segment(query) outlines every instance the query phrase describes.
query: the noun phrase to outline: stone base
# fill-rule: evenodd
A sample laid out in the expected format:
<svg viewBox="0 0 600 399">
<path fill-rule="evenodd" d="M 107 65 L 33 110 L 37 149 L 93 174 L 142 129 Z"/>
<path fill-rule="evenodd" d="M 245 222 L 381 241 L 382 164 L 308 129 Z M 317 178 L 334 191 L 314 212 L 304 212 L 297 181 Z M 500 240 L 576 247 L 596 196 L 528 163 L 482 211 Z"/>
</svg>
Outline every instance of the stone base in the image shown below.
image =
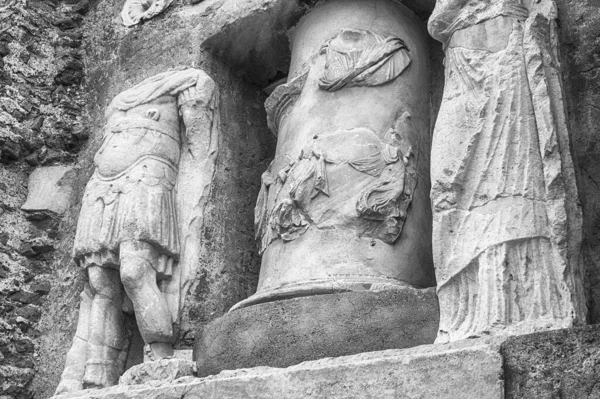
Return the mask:
<svg viewBox="0 0 600 399">
<path fill-rule="evenodd" d="M 429 345 L 406 349 L 366 353 L 351 356 L 307 362 L 284 369 L 265 367 L 222 372 L 218 375 L 204 378 L 185 377 L 166 384 L 121 385 L 101 390 L 90 390 L 60 396 L 61 399 L 151 399 L 166 398 L 195 399 L 200 398 L 243 399 L 368 398 L 378 399 L 407 398 L 465 399 L 503 399 L 502 359 L 499 353 L 499 345 L 478 340 L 446 345 Z"/>
<path fill-rule="evenodd" d="M 421 290 L 406 287 L 400 290 L 356 292 L 302 297 L 259 304 L 231 312 L 205 326 L 196 335 L 194 358 L 197 362 L 199 377 L 216 374 L 223 370 L 230 370 L 260 366 L 287 367 L 305 361 L 389 349 L 405 348 L 434 342 L 439 322 L 439 310 L 434 288 Z"/>
<path fill-rule="evenodd" d="M 504 367 L 506 379 L 506 398 L 559 398 L 596 399 L 600 398 L 600 324 L 579 328 L 550 331 L 508 338 L 501 346 L 501 353 L 504 359 Z"/>
</svg>

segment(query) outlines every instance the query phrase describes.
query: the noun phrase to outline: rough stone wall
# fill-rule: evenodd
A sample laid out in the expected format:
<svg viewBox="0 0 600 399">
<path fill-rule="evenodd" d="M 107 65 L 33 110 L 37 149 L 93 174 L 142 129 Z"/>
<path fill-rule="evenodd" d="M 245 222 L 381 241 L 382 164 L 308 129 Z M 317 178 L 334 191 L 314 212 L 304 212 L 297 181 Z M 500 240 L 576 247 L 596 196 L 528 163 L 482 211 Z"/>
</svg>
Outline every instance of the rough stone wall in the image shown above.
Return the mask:
<svg viewBox="0 0 600 399">
<path fill-rule="evenodd" d="M 578 172 L 578 188 L 584 216 L 582 257 L 586 270 L 585 278 L 589 291 L 588 299 L 590 320 L 593 323 L 600 323 L 600 2 L 593 0 L 557 0 L 559 13 L 561 48 L 571 134 L 572 140 L 572 151 L 576 168 Z"/>
<path fill-rule="evenodd" d="M 500 351 L 504 360 L 505 398 L 509 399 L 526 398 L 546 399 L 555 398 L 596 399 L 600 397 L 600 382 L 598 378 L 600 374 L 600 325 L 546 332 L 508 338 L 501 346 Z"/>
<path fill-rule="evenodd" d="M 44 311 L 43 304 L 57 281 L 52 274 L 52 266 L 61 256 L 69 225 L 58 215 L 43 212 L 27 213 L 21 210 L 27 194 L 28 175 L 35 167 L 71 163 L 87 137 L 87 130 L 82 117 L 83 103 L 80 87 L 83 71 L 81 56 L 81 14 L 85 13 L 86 4 L 67 4 L 56 1 L 11 1 L 0 4 L 0 397 L 28 398 L 33 396 L 30 386 L 38 361 L 39 338 L 42 333 L 39 321 Z"/>
</svg>

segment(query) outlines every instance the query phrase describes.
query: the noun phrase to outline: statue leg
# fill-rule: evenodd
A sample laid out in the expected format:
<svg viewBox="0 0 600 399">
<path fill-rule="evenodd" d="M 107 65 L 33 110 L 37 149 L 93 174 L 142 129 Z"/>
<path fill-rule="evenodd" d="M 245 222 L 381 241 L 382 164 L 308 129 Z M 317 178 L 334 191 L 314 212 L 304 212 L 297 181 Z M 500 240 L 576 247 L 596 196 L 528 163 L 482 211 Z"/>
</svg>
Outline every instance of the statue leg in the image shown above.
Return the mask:
<svg viewBox="0 0 600 399">
<path fill-rule="evenodd" d="M 55 392 L 55 396 L 62 393 L 78 391 L 83 389 L 83 384 L 82 382 L 85 369 L 85 365 L 88 355 L 89 322 L 93 298 L 90 286 L 87 283 L 84 289 L 80 296 L 81 300 L 80 304 L 77 328 L 72 345 L 67 354 L 64 371 L 62 373 L 60 382 Z"/>
<path fill-rule="evenodd" d="M 157 284 L 157 275 L 155 267 L 159 255 L 152 245 L 144 242 L 134 241 L 121 243 L 120 255 L 121 267 L 121 279 L 126 292 L 132 302 L 139 330 L 145 343 L 150 347 L 150 358 L 158 359 L 173 356 L 172 342 L 173 338 L 172 316 L 167 303 Z"/>
<path fill-rule="evenodd" d="M 124 369 L 123 353 L 128 344 L 124 323 L 122 308 L 122 290 L 118 271 L 110 268 L 97 266 L 89 266 L 88 273 L 90 286 L 94 295 L 90 312 L 89 320 L 88 357 L 86 364 L 83 384 L 84 388 L 101 388 L 117 384 L 118 380 Z"/>
</svg>

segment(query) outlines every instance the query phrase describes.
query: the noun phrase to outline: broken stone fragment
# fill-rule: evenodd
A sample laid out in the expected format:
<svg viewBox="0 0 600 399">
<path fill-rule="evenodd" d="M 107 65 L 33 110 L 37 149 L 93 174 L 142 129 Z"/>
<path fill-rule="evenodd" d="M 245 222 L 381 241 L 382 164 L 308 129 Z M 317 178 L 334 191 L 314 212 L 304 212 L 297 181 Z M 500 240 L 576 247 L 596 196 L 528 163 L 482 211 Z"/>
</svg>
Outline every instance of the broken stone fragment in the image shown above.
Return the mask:
<svg viewBox="0 0 600 399">
<path fill-rule="evenodd" d="M 39 167 L 33 171 L 29 177 L 28 192 L 27 200 L 21 209 L 28 212 L 32 212 L 49 211 L 58 214 L 64 213 L 69 206 L 73 187 L 75 173 L 71 167 L 64 166 Z"/>
<path fill-rule="evenodd" d="M 170 382 L 182 377 L 194 375 L 195 363 L 191 360 L 179 358 L 171 358 L 169 359 L 162 359 L 154 361 L 142 363 L 132 367 L 123 374 L 119 380 L 119 385 L 136 385 L 145 384 L 152 381 Z"/>
</svg>

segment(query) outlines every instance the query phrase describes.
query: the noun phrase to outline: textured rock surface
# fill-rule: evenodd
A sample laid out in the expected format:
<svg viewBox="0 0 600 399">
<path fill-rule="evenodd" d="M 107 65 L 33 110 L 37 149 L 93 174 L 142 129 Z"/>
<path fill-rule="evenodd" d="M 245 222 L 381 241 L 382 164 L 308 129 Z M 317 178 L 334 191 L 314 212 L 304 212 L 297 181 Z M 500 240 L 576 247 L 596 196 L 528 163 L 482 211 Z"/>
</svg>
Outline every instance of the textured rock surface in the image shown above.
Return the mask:
<svg viewBox="0 0 600 399">
<path fill-rule="evenodd" d="M 376 292 L 356 292 L 303 297 L 264 303 L 233 311 L 207 325 L 198 331 L 194 354 L 198 367 L 198 376 L 215 374 L 223 370 L 260 366 L 287 367 L 305 361 L 328 357 L 348 355 L 371 351 L 408 347 L 432 343 L 437 332 L 439 312 L 434 289 L 419 290 L 406 288 L 405 289 Z"/>
<path fill-rule="evenodd" d="M 51 166 L 71 163 L 88 135 L 83 114 L 83 103 L 79 84 L 82 76 L 80 14 L 86 11 L 76 2 L 70 2 L 10 1 L 0 4 L 0 397 L 29 398 L 34 395 L 30 383 L 39 366 L 39 338 L 43 328 L 39 322 L 43 312 L 43 306 L 56 288 L 57 281 L 51 273 L 53 265 L 60 259 L 62 242 L 69 234 L 70 224 L 56 215 L 40 212 L 26 213 L 19 208 L 26 202 L 28 176 L 36 166 Z M 61 283 L 73 284 L 69 277 L 65 276 Z M 71 306 L 67 302 L 58 302 L 56 306 Z"/>
<path fill-rule="evenodd" d="M 589 298 L 590 318 L 592 323 L 600 323 L 600 157 L 600 137 L 597 130 L 600 125 L 600 53 L 600 15 L 597 2 L 590 0 L 557 0 L 560 31 L 561 51 L 566 94 L 568 105 L 570 129 L 575 166 L 578 173 L 578 182 L 579 195 L 583 209 L 583 257 L 587 272 L 586 282 L 591 290 Z"/>
<path fill-rule="evenodd" d="M 534 398 L 539 399 L 562 398 L 585 399 L 600 398 L 600 325 L 593 325 L 584 328 L 561 330 L 534 334 L 510 338 L 501 345 L 501 353 L 504 359 L 504 363 L 506 398 Z"/>
<path fill-rule="evenodd" d="M 172 382 L 179 378 L 194 375 L 195 364 L 190 360 L 175 358 L 163 359 L 143 363 L 132 367 L 123 374 L 119 380 L 119 385 L 139 385 L 148 383 L 152 381 L 160 381 L 164 383 Z"/>
<path fill-rule="evenodd" d="M 159 385 L 117 386 L 100 391 L 87 391 L 59 397 L 66 399 L 84 398 L 95 399 L 211 398 L 228 399 L 246 398 L 265 399 L 343 398 L 388 399 L 396 398 L 481 399 L 503 399 L 503 384 L 502 361 L 497 344 L 474 341 L 468 341 L 450 345 L 429 345 L 403 350 L 392 350 L 307 362 L 284 369 L 262 367 L 223 372 L 219 375 L 202 379 L 187 377 L 169 384 Z"/>
</svg>

